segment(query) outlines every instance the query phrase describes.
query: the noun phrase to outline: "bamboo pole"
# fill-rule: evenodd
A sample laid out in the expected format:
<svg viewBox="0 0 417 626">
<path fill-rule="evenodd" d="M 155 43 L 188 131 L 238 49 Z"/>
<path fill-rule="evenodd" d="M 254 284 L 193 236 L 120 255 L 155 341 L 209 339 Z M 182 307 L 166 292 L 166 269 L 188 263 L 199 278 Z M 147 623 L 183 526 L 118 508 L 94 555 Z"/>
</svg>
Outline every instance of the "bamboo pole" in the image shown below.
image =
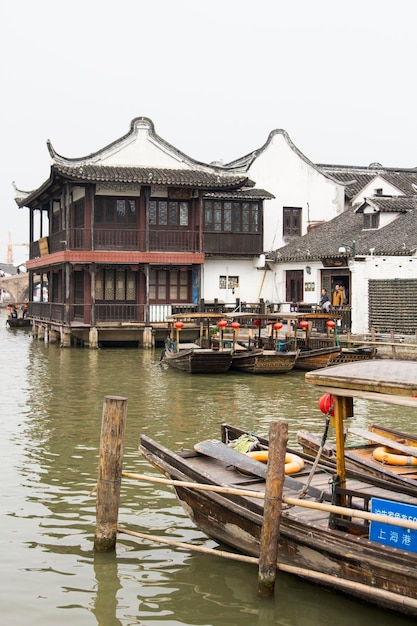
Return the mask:
<svg viewBox="0 0 417 626">
<path fill-rule="evenodd" d="M 328 574 L 309 569 L 278 562 L 276 565 L 277 570 L 294 575 L 355 595 L 372 598 L 376 601 L 395 603 L 398 605 L 409 607 L 416 611 L 417 608 L 417 600 L 413 598 L 407 598 L 381 588 L 377 588 L 361 583 L 344 579 Z M 170 539 L 142 533 L 121 528 L 117 528 L 119 533 L 154 542 L 161 543 L 189 551 L 193 551 L 209 555 L 252 564 L 259 564 L 258 558 L 210 548 L 202 546 L 189 544 Z"/>
<path fill-rule="evenodd" d="M 414 530 L 417 530 L 417 522 L 391 517 L 386 515 L 371 513 L 367 511 L 334 505 L 324 502 L 308 501 L 308 500 L 284 496 L 281 501 L 290 506 L 298 506 L 326 512 L 368 520 Z M 192 488 L 204 491 L 211 491 L 217 493 L 224 493 L 230 495 L 236 495 L 255 498 L 256 499 L 264 499 L 264 493 L 248 490 L 233 488 L 227 488 L 214 485 L 176 480 L 133 473 L 123 472 L 122 475 L 128 478 L 150 482 L 154 482 L 171 486 L 177 486 L 185 488 Z"/>
<path fill-rule="evenodd" d="M 354 340 L 350 339 L 350 342 L 354 344 L 380 346 L 390 346 L 402 348 L 404 347 L 408 347 L 417 349 L 417 343 L 414 344 L 397 342 L 385 342 L 373 339 L 374 340 Z M 349 339 L 347 339 L 347 343 L 349 343 Z"/>
<path fill-rule="evenodd" d="M 96 511 L 96 528 L 94 542 L 94 547 L 96 551 L 102 552 L 114 550 L 116 543 L 117 521 L 120 497 L 124 444 L 124 437 L 127 407 L 127 398 L 115 396 L 105 396 L 103 404 L 102 423 L 100 445 L 99 470 L 97 488 Z"/>
<path fill-rule="evenodd" d="M 258 594 L 263 597 L 273 597 L 276 574 L 279 528 L 281 519 L 283 486 L 285 478 L 285 460 L 288 437 L 288 425 L 283 421 L 271 421 L 269 431 L 269 445 L 268 462 L 265 491 L 264 512 L 261 536 L 258 581 Z"/>
</svg>

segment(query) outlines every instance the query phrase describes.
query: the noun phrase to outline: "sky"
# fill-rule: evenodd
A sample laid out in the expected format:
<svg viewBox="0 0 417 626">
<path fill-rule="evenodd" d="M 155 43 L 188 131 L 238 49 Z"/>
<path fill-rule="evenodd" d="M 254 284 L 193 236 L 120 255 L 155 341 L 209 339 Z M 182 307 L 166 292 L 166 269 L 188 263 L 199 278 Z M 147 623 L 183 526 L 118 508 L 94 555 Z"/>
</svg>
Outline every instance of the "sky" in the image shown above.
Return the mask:
<svg viewBox="0 0 417 626">
<path fill-rule="evenodd" d="M 0 262 L 5 262 L 9 237 L 13 245 L 13 261 L 16 265 L 26 259 L 29 235 L 28 210 L 16 207 L 13 181 L 20 190 L 36 190 L 50 175 L 50 158 L 46 144 L 48 138 L 59 155 L 76 158 L 95 152 L 128 132 L 133 118 L 145 115 L 153 121 L 156 133 L 195 160 L 230 162 L 263 146 L 272 130 L 285 129 L 293 142 L 312 162 L 365 166 L 375 161 L 391 167 L 417 167 L 416 65 L 417 51 L 416 22 L 417 4 L 416 0 L 253 0 L 22 0 L 0 3 L 1 172 L 0 181 Z"/>
</svg>

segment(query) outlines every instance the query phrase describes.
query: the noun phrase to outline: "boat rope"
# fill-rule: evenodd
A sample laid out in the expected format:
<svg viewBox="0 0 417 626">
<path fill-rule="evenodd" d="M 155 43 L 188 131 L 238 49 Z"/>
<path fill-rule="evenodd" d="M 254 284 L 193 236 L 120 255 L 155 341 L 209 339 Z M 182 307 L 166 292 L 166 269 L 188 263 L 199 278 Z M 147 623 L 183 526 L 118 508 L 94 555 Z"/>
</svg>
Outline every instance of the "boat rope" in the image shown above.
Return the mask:
<svg viewBox="0 0 417 626">
<path fill-rule="evenodd" d="M 330 422 L 331 415 L 333 411 L 334 407 L 333 402 L 327 412 L 326 417 L 325 426 L 323 434 L 317 454 L 313 463 L 306 483 L 302 490 L 299 492 L 298 497 L 301 499 L 307 495 L 310 484 L 313 477 L 317 468 L 320 458 L 327 439 Z"/>
</svg>

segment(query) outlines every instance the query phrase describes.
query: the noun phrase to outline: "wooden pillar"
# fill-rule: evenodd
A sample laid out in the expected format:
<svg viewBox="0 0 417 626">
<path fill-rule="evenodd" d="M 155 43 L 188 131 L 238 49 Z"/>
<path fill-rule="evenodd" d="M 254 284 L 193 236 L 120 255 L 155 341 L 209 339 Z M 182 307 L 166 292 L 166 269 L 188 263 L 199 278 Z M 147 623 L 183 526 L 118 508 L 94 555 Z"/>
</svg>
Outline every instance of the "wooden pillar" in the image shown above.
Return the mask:
<svg viewBox="0 0 417 626">
<path fill-rule="evenodd" d="M 65 332 L 64 329 L 61 328 L 60 346 L 63 347 L 70 347 L 71 345 L 71 333 L 69 332 Z"/>
<path fill-rule="evenodd" d="M 264 515 L 261 536 L 261 545 L 259 563 L 258 586 L 259 596 L 268 597 L 273 595 L 276 575 L 279 530 L 282 508 L 282 497 L 285 478 L 285 461 L 288 436 L 288 426 L 286 422 L 280 421 L 274 421 L 270 423 L 268 462 L 264 507 Z"/>
<path fill-rule="evenodd" d="M 96 516 L 96 529 L 94 543 L 95 550 L 100 552 L 111 551 L 115 549 L 116 541 L 117 524 L 122 473 L 125 425 L 127 412 L 127 398 L 115 396 L 104 397 L 102 421 L 99 462 L 99 471 L 97 487 Z"/>
<path fill-rule="evenodd" d="M 152 348 L 153 344 L 152 331 L 152 327 L 150 326 L 145 326 L 143 330 L 143 347 L 148 349 Z"/>
<path fill-rule="evenodd" d="M 344 440 L 345 439 L 344 426 L 345 418 L 353 416 L 353 399 L 351 398 L 333 395 L 334 407 L 334 420 L 336 443 L 336 460 L 337 472 L 340 487 L 345 488 L 346 484 L 345 451 Z M 341 506 L 346 506 L 343 502 Z"/>
<path fill-rule="evenodd" d="M 90 349 L 98 349 L 98 332 L 96 327 L 92 327 L 89 331 L 89 345 Z"/>
</svg>

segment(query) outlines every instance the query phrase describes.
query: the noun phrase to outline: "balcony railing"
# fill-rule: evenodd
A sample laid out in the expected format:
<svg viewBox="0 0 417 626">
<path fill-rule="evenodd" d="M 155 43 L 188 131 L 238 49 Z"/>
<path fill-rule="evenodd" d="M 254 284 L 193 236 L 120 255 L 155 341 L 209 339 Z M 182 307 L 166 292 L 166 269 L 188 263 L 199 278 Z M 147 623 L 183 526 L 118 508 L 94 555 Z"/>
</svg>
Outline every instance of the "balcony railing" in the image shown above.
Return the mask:
<svg viewBox="0 0 417 626">
<path fill-rule="evenodd" d="M 149 230 L 106 228 L 95 228 L 94 229 L 76 228 L 69 229 L 69 232 L 63 231 L 49 235 L 47 252 L 51 253 L 65 250 L 69 250 L 146 251 L 191 252 L 196 252 L 200 251 L 199 240 L 199 233 L 194 231 L 180 230 Z M 35 258 L 41 255 L 39 240 L 31 244 L 30 250 L 31 258 Z"/>
<path fill-rule="evenodd" d="M 245 312 L 250 312 L 254 315 L 271 311 L 270 305 L 266 306 L 264 302 L 241 305 L 239 302 L 223 303 L 218 301 L 208 302 L 201 300 L 199 305 L 190 303 L 153 304 L 149 305 L 126 303 L 95 303 L 93 312 L 92 305 L 74 304 L 69 307 L 66 318 L 66 308 L 63 303 L 41 302 L 30 302 L 28 315 L 38 320 L 60 324 L 68 324 L 72 322 L 89 325 L 104 323 L 163 323 L 169 315 L 181 313 L 185 314 L 199 311 L 209 313 L 215 312 L 221 314 L 234 311 Z M 91 320 L 94 312 L 95 321 Z"/>
</svg>

